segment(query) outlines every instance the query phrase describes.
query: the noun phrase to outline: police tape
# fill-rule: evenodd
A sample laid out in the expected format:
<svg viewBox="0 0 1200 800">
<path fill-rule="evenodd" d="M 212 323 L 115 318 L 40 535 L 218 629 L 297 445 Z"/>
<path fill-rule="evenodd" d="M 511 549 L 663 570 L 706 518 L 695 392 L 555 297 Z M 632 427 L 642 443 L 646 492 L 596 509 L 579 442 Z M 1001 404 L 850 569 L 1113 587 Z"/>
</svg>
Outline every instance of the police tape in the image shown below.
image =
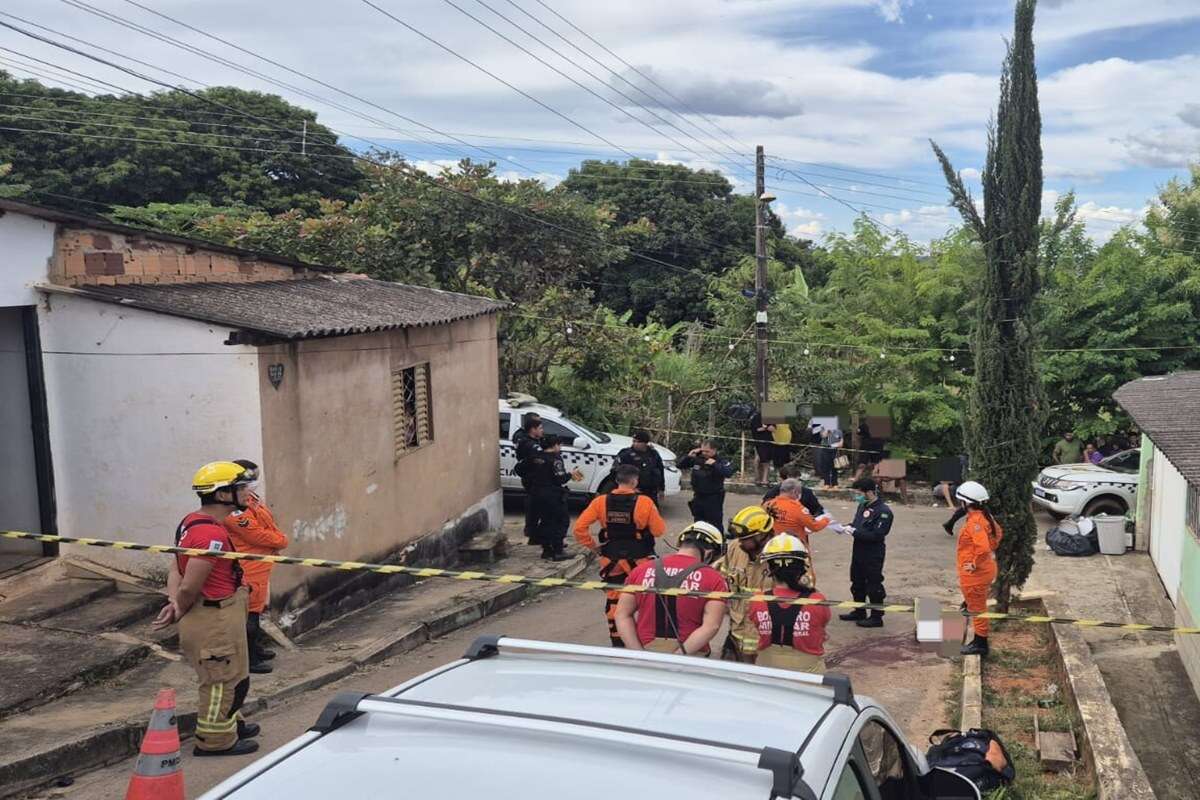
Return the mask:
<svg viewBox="0 0 1200 800">
<path fill-rule="evenodd" d="M 75 537 L 15 531 L 0 531 L 0 538 L 21 539 L 49 543 L 75 544 L 116 549 L 241 561 L 254 561 L 348 572 L 368 572 L 386 575 L 403 574 L 418 578 L 435 578 L 529 586 L 549 589 L 560 588 L 628 594 L 652 594 L 673 597 L 691 597 L 712 600 L 746 600 L 793 606 L 822 606 L 841 609 L 903 613 L 916 613 L 914 604 L 876 604 L 847 600 L 792 598 L 747 591 L 707 591 L 678 588 L 661 589 L 647 586 L 509 574 L 499 575 L 475 571 L 275 555 L 266 555 L 118 541 L 86 537 Z M 1191 628 L 995 612 L 971 613 L 964 610 L 943 608 L 941 612 L 991 620 L 1006 620 L 1038 624 L 1059 624 L 1083 627 L 1193 635 L 1200 634 L 1200 627 Z"/>
</svg>

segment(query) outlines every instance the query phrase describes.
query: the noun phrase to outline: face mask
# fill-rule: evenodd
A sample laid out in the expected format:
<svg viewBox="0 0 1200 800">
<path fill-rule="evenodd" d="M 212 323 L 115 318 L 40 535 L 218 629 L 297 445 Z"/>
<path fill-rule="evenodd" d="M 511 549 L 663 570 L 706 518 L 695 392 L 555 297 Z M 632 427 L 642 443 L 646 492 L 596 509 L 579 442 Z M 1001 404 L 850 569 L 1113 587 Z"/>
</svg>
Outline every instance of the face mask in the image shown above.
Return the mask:
<svg viewBox="0 0 1200 800">
<path fill-rule="evenodd" d="M 865 495 L 861 493 L 857 493 L 852 496 L 856 503 L 862 504 L 866 503 L 867 499 Z"/>
</svg>

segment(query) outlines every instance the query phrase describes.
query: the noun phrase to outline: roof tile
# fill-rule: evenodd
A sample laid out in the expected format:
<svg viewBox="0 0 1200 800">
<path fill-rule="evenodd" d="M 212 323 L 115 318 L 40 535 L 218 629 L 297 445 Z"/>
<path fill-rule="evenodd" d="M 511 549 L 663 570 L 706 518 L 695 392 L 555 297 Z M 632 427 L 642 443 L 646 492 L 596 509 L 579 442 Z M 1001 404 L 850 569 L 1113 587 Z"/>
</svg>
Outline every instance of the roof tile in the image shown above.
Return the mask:
<svg viewBox="0 0 1200 800">
<path fill-rule="evenodd" d="M 1130 415 L 1139 427 L 1191 485 L 1200 488 L 1200 371 L 1188 371 L 1164 376 L 1146 377 L 1127 383 L 1114 393 L 1114 398 Z"/>
</svg>

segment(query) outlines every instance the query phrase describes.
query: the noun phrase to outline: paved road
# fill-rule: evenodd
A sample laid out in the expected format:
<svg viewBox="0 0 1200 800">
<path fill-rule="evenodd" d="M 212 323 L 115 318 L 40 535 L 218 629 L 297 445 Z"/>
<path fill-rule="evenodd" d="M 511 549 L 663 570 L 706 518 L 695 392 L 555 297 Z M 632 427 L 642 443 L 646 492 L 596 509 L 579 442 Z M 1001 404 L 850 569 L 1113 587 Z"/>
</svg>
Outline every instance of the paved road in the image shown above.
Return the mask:
<svg viewBox="0 0 1200 800">
<path fill-rule="evenodd" d="M 315 721 L 328 699 L 341 689 L 383 691 L 427 670 L 461 656 L 470 642 L 482 632 L 499 632 L 531 638 L 594 644 L 607 643 L 599 593 L 559 590 L 541 596 L 404 654 L 256 716 L 263 728 L 262 746 L 265 753 L 300 734 Z M 884 630 L 868 631 L 834 620 L 828 645 L 830 667 L 851 674 L 856 690 L 880 700 L 917 742 L 943 722 L 945 692 L 954 664 L 916 649 L 909 615 L 890 614 Z M 938 527 L 947 514 L 942 510 L 897 508 L 897 524 L 890 539 L 887 573 L 889 590 L 898 598 L 926 595 L 948 600 L 954 597 L 953 541 Z M 132 759 L 80 777 L 73 787 L 48 791 L 39 796 L 102 800 L 122 800 L 133 763 Z M 849 557 L 847 536 L 815 535 L 814 556 L 828 596 L 845 597 Z M 189 741 L 185 746 L 184 770 L 188 797 L 196 797 L 250 762 L 249 758 L 194 759 Z M 690 521 L 683 497 L 667 501 L 664 511 L 673 532 Z M 848 521 L 852 511 L 846 501 L 829 502 L 829 511 L 839 520 Z M 727 516 L 754 498 L 730 494 L 726 508 Z M 517 523 L 517 514 L 509 512 L 509 524 Z"/>
</svg>

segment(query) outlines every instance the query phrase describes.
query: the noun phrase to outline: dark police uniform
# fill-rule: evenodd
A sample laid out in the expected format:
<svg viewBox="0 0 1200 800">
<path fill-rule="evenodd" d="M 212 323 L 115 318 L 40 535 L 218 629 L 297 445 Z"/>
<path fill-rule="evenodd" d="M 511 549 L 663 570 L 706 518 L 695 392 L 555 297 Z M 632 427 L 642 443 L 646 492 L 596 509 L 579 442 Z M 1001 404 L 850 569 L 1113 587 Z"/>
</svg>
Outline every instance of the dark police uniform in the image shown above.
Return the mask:
<svg viewBox="0 0 1200 800">
<path fill-rule="evenodd" d="M 525 502 L 525 514 L 524 533 L 532 544 L 538 543 L 536 533 L 539 523 L 536 514 L 536 506 L 529 494 L 530 486 L 528 478 L 521 476 L 522 487 L 526 493 Z M 516 456 L 518 466 L 532 455 L 541 451 L 539 440 L 529 436 L 523 427 L 511 437 L 515 446 Z"/>
<path fill-rule="evenodd" d="M 564 549 L 564 540 L 569 522 L 566 484 L 572 479 L 566 469 L 560 453 L 547 453 L 539 449 L 524 462 L 522 477 L 527 478 L 529 486 L 527 507 L 531 507 L 536 520 L 536 527 L 533 531 L 535 541 L 543 546 L 543 555 L 562 553 Z"/>
<path fill-rule="evenodd" d="M 680 469 L 691 469 L 691 481 L 694 497 L 689 503 L 695 521 L 704 521 L 713 525 L 719 530 L 724 531 L 723 512 L 725 493 L 725 480 L 733 475 L 734 470 L 730 461 L 718 455 L 714 456 L 715 464 L 709 465 L 689 454 L 680 459 L 677 463 Z"/>
<path fill-rule="evenodd" d="M 886 597 L 883 572 L 886 550 L 885 540 L 894 521 L 894 516 L 889 506 L 884 503 L 882 498 L 877 498 L 874 502 L 859 505 L 852 524 L 854 528 L 852 558 L 850 569 L 851 593 L 855 601 L 882 604 Z M 871 617 L 882 618 L 883 611 L 871 610 Z M 854 614 L 852 618 L 866 615 Z"/>
<path fill-rule="evenodd" d="M 640 452 L 631 446 L 623 449 L 616 455 L 616 466 L 629 465 L 636 467 L 639 471 L 638 490 L 648 496 L 657 503 L 659 494 L 665 487 L 664 465 L 660 455 L 651 445 L 644 452 Z"/>
</svg>

